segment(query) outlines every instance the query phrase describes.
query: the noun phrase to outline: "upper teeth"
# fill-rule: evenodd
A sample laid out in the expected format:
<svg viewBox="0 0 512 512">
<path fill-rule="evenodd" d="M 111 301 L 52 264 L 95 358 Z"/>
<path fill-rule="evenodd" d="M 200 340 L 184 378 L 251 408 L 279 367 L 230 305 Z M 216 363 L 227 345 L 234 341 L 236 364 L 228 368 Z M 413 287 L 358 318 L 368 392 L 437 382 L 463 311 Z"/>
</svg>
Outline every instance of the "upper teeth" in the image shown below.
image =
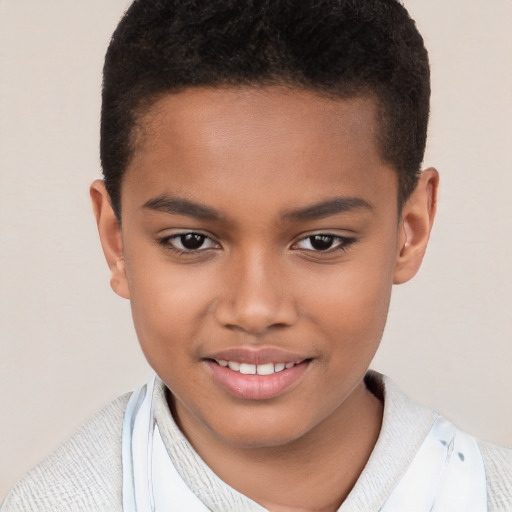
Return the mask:
<svg viewBox="0 0 512 512">
<path fill-rule="evenodd" d="M 256 365 L 254 364 L 240 363 L 235 361 L 217 360 L 218 364 L 222 366 L 227 367 L 234 371 L 249 375 L 270 375 L 292 367 L 297 363 L 293 362 L 285 363 L 269 363 Z"/>
</svg>

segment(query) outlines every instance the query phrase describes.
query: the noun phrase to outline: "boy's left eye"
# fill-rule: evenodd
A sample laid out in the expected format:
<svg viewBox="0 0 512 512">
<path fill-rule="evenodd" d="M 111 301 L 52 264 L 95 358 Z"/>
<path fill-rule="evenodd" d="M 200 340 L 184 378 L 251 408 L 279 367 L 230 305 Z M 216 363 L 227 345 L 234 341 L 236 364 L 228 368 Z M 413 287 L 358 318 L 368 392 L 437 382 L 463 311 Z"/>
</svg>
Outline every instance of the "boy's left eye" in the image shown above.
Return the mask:
<svg viewBox="0 0 512 512">
<path fill-rule="evenodd" d="M 326 234 L 317 234 L 315 235 L 311 235 L 300 240 L 295 244 L 293 248 L 296 248 L 310 251 L 321 252 L 326 252 L 332 250 L 344 250 L 355 240 L 341 236 Z"/>
</svg>

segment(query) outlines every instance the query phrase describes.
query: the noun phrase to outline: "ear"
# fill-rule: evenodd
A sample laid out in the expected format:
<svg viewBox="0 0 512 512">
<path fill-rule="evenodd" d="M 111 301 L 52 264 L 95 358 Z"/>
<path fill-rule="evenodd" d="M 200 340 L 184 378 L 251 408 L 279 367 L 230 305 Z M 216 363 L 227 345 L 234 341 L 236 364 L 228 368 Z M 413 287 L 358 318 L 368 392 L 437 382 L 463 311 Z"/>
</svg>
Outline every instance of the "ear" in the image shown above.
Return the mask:
<svg viewBox="0 0 512 512">
<path fill-rule="evenodd" d="M 438 171 L 430 167 L 420 175 L 416 188 L 403 206 L 400 221 L 399 229 L 397 258 L 393 284 L 400 284 L 408 281 L 416 274 L 419 269 L 426 250 L 437 207 L 437 194 L 439 179 Z"/>
<path fill-rule="evenodd" d="M 111 277 L 110 284 L 115 293 L 124 298 L 129 299 L 129 289 L 125 269 L 123 254 L 123 243 L 120 224 L 112 208 L 109 195 L 102 180 L 95 180 L 90 187 L 90 193 L 93 209 L 97 224 L 102 247 L 106 260 L 111 272 Z"/>
</svg>

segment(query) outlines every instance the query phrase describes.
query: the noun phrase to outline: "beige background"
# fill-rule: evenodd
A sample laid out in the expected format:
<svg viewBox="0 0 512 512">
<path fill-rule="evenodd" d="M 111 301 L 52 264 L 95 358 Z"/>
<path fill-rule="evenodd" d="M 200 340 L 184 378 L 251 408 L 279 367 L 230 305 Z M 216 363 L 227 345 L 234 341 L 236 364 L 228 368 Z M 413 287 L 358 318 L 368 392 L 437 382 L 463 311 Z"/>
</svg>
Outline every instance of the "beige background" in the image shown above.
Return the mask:
<svg viewBox="0 0 512 512">
<path fill-rule="evenodd" d="M 98 148 L 99 101 L 102 60 L 108 39 L 128 0 L 0 0 L 0 453 L 0 501 L 16 480 L 106 402 L 142 382 L 150 374 L 132 330 L 128 304 L 111 292 L 88 200 L 88 184 L 99 175 Z M 512 137 L 512 0 L 409 0 L 404 3 L 416 19 L 429 47 L 433 70 L 433 99 L 429 146 L 424 164 L 438 166 L 442 179 L 440 210 L 424 267 L 413 282 L 396 288 L 383 344 L 373 366 L 391 376 L 413 397 L 436 408 L 459 425 L 482 439 L 512 446 L 512 217 L 511 213 L 512 174 L 511 153 Z"/>
</svg>

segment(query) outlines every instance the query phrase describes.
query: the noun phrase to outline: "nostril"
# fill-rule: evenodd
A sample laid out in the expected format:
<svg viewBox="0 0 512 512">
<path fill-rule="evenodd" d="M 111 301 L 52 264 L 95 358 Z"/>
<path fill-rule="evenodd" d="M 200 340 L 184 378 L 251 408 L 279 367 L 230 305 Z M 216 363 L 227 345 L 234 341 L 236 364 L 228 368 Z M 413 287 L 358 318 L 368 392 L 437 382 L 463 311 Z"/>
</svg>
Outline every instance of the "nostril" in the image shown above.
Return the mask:
<svg viewBox="0 0 512 512">
<path fill-rule="evenodd" d="M 263 301 L 248 303 L 248 301 L 238 301 L 238 302 L 219 304 L 216 309 L 215 313 L 216 321 L 225 328 L 235 331 L 239 331 L 255 335 L 267 332 L 271 329 L 276 329 L 281 330 L 289 327 L 295 324 L 298 318 L 297 312 L 293 306 L 284 302 L 278 303 L 263 303 Z"/>
</svg>

